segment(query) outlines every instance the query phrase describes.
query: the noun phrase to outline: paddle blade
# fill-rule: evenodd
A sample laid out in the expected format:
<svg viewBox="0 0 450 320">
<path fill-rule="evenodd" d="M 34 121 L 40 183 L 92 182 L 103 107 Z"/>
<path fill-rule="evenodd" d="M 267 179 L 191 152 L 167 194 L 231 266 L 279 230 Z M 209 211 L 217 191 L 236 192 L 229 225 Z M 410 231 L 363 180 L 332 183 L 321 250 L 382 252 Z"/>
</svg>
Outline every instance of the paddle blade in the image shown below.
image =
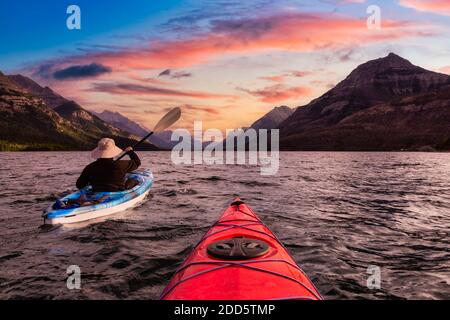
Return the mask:
<svg viewBox="0 0 450 320">
<path fill-rule="evenodd" d="M 170 111 L 158 122 L 153 131 L 154 132 L 159 132 L 163 131 L 172 125 L 181 118 L 181 110 L 178 106 Z"/>
</svg>

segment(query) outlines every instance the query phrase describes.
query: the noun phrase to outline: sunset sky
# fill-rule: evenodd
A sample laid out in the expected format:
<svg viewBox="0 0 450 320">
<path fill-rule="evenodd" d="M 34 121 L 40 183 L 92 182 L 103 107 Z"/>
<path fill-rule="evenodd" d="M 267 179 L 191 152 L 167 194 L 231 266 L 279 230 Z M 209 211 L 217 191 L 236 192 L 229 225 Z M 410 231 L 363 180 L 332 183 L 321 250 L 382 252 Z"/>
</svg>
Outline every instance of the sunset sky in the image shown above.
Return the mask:
<svg viewBox="0 0 450 320">
<path fill-rule="evenodd" d="M 275 1 L 224 1 L 129 0 L 125 1 L 56 1 L 52 0 L 32 1 L 17 0 L 0 2 L 0 31 L 2 42 L 0 49 L 0 70 L 8 74 L 21 73 L 77 102 L 87 109 L 97 111 L 108 110 L 117 111 L 150 128 L 165 111 L 174 106 L 182 106 L 184 114 L 180 127 L 191 128 L 194 120 L 203 120 L 205 128 L 234 128 L 248 125 L 274 107 L 279 105 L 300 106 L 321 95 L 339 82 L 358 65 L 368 60 L 385 56 L 390 52 L 394 52 L 427 69 L 450 74 L 450 0 L 411 0 L 369 1 L 359 0 Z M 68 30 L 66 26 L 66 9 L 71 3 L 81 7 L 81 30 Z M 381 8 L 381 31 L 367 28 L 367 7 L 374 4 Z"/>
</svg>

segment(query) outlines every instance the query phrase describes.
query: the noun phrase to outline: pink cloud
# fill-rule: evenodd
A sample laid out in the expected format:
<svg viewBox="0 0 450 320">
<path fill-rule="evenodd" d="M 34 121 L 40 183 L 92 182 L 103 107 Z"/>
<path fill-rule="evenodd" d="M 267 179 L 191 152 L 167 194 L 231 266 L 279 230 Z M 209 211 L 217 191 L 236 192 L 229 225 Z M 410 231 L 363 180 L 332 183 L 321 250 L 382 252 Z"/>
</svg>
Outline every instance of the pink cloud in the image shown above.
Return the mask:
<svg viewBox="0 0 450 320">
<path fill-rule="evenodd" d="M 128 79 L 144 83 L 155 85 L 161 85 L 166 86 L 173 85 L 173 83 L 168 81 L 164 81 L 153 77 L 145 77 L 137 73 L 133 72 L 129 72 L 125 75 L 127 79 Z"/>
<path fill-rule="evenodd" d="M 284 82 L 285 78 L 285 75 L 277 75 L 273 76 L 268 76 L 260 77 L 260 79 L 269 81 L 273 82 L 280 83 Z"/>
<path fill-rule="evenodd" d="M 450 66 L 447 66 L 443 67 L 439 69 L 438 68 L 438 72 L 443 72 L 441 73 L 449 74 L 450 76 Z"/>
<path fill-rule="evenodd" d="M 296 99 L 310 95 L 312 93 L 312 89 L 305 87 L 286 87 L 282 85 L 275 85 L 267 87 L 261 89 L 255 90 L 243 89 L 241 88 L 240 90 L 258 98 L 260 101 L 268 103 L 278 103 L 286 101 L 290 99 Z"/>
<path fill-rule="evenodd" d="M 214 58 L 230 54 L 250 54 L 270 50 L 277 50 L 307 52 L 325 48 L 334 49 L 344 46 L 358 45 L 362 42 L 367 43 L 391 40 L 420 35 L 419 31 L 410 29 L 408 23 L 392 21 L 384 21 L 383 30 L 377 33 L 369 32 L 361 19 L 351 18 L 335 15 L 294 13 L 248 19 L 215 21 L 210 31 L 190 38 L 175 40 L 166 40 L 152 41 L 140 48 L 134 48 L 105 52 L 88 53 L 78 56 L 74 56 L 51 62 L 49 69 L 66 67 L 77 64 L 98 63 L 110 67 L 115 71 L 128 71 L 132 69 L 160 69 L 184 67 L 204 63 Z"/>
<path fill-rule="evenodd" d="M 450 0 L 400 0 L 400 4 L 406 7 L 412 8 L 419 11 L 431 12 L 442 15 L 450 15 Z"/>
<path fill-rule="evenodd" d="M 139 84 L 133 83 L 125 83 L 109 82 L 107 83 L 95 83 L 86 91 L 97 92 L 102 92 L 112 94 L 122 95 L 139 96 L 155 96 L 178 97 L 184 97 L 201 99 L 224 98 L 234 98 L 234 96 L 228 95 L 216 94 L 204 92 L 192 91 L 186 91 L 170 89 L 148 85 Z"/>
<path fill-rule="evenodd" d="M 286 79 L 288 77 L 293 77 L 300 78 L 305 77 L 311 74 L 311 72 L 309 71 L 291 71 L 286 73 L 278 75 L 266 76 L 260 77 L 260 79 L 269 81 L 277 83 L 283 83 Z"/>
<path fill-rule="evenodd" d="M 207 106 L 197 105 L 185 104 L 187 105 L 182 105 L 181 108 L 183 111 L 192 113 L 197 114 L 197 112 L 203 112 L 212 115 L 219 115 L 220 113 L 220 109 L 219 111 L 217 107 L 211 107 Z"/>
<path fill-rule="evenodd" d="M 308 71 L 292 71 L 290 74 L 291 76 L 296 77 L 300 77 L 300 78 L 308 76 L 312 74 L 312 72 Z"/>
</svg>

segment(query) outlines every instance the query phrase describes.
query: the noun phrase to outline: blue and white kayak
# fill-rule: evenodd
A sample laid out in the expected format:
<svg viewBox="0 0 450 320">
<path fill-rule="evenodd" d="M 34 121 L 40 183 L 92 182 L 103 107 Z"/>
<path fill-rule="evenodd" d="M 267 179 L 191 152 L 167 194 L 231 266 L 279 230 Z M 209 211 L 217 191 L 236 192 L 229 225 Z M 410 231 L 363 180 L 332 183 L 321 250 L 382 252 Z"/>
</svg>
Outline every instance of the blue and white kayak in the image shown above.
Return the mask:
<svg viewBox="0 0 450 320">
<path fill-rule="evenodd" d="M 130 178 L 138 180 L 139 184 L 132 189 L 119 192 L 92 192 L 90 187 L 85 188 L 77 192 L 68 195 L 60 199 L 50 206 L 45 210 L 43 216 L 46 224 L 65 224 L 76 223 L 102 217 L 126 210 L 135 206 L 142 202 L 148 194 L 153 183 L 153 173 L 149 170 L 140 170 L 126 175 L 126 179 Z M 69 206 L 61 206 L 61 203 L 66 203 L 71 200 L 75 200 L 79 198 L 83 193 L 89 202 L 89 205 L 85 205 L 73 204 Z"/>
</svg>

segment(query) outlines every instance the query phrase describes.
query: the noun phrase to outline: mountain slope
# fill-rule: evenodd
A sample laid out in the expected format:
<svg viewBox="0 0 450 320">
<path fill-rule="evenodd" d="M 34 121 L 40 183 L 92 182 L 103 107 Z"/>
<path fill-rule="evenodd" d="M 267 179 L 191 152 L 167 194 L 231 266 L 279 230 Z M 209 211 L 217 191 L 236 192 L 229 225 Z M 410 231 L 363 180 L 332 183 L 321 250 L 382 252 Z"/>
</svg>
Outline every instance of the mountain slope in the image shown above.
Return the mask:
<svg viewBox="0 0 450 320">
<path fill-rule="evenodd" d="M 0 73 L 0 150 L 56 150 L 66 149 L 71 150 L 76 149 L 78 145 L 83 144 L 87 138 L 82 132 L 78 132 L 70 123 L 54 111 L 46 106 L 42 99 L 36 97 L 31 95 L 17 86 L 17 84 Z"/>
<path fill-rule="evenodd" d="M 404 98 L 398 101 L 380 104 L 358 112 L 344 119 L 337 125 L 330 127 L 316 129 L 289 136 L 282 140 L 284 150 L 332 150 L 355 151 L 390 151 L 413 150 L 420 151 L 443 150 L 450 150 L 450 90 Z"/>
<path fill-rule="evenodd" d="M 130 133 L 137 136 L 143 136 L 147 134 L 148 130 L 144 129 L 142 126 L 119 113 L 105 110 L 100 113 L 93 113 L 97 116 L 104 121 L 114 126 L 115 127 Z"/>
<path fill-rule="evenodd" d="M 433 93 L 438 93 L 450 89 L 450 76 L 430 71 L 413 65 L 408 61 L 396 55 L 391 53 L 387 57 L 373 60 L 359 66 L 344 80 L 332 89 L 306 106 L 298 108 L 295 113 L 280 124 L 281 146 L 282 150 L 380 150 L 394 150 L 396 145 L 402 145 L 402 148 L 418 148 L 423 147 L 425 142 L 416 144 L 412 141 L 413 132 L 420 124 L 413 121 L 406 123 L 393 118 L 388 122 L 379 115 L 371 118 L 371 122 L 380 126 L 393 126 L 401 130 L 401 136 L 411 142 L 402 144 L 392 142 L 399 140 L 390 136 L 371 136 L 373 133 L 367 123 L 358 123 L 356 119 L 352 121 L 353 130 L 344 132 L 344 127 L 339 124 L 348 118 L 357 113 L 377 105 L 386 104 L 393 106 L 404 98 L 427 96 L 433 100 Z M 426 144 L 434 144 L 429 139 Z M 358 135 L 359 139 L 349 135 Z M 430 128 L 434 131 L 432 122 Z M 444 107 L 443 112 L 447 112 Z M 412 117 L 418 121 L 416 117 Z"/>
<path fill-rule="evenodd" d="M 81 129 L 84 133 L 92 138 L 94 142 L 103 137 L 107 137 L 114 138 L 118 146 L 123 148 L 132 145 L 141 138 L 140 137 L 131 135 L 130 133 L 115 127 L 102 120 L 94 114 L 84 109 L 74 101 L 69 101 L 53 109 L 62 117 L 70 121 L 74 125 Z M 139 150 L 158 150 L 158 148 L 147 142 L 145 142 L 138 147 Z"/>
<path fill-rule="evenodd" d="M 95 113 L 99 118 L 117 128 L 130 133 L 139 137 L 145 136 L 149 131 L 139 124 L 131 120 L 125 116 L 118 112 L 112 112 L 106 110 L 100 113 Z M 170 150 L 179 142 L 174 142 L 169 139 L 171 139 L 172 131 L 163 131 L 165 132 L 157 133 L 153 134 L 148 140 L 153 144 L 159 148 L 166 150 Z"/>
<path fill-rule="evenodd" d="M 109 125 L 99 118 L 91 113 L 84 109 L 74 101 L 69 101 L 53 109 L 57 113 L 64 118 L 68 120 L 73 124 L 81 128 L 85 132 L 94 136 L 101 135 L 107 133 L 111 134 L 124 135 L 130 135 L 127 133 L 122 133 L 117 129 Z"/>
<path fill-rule="evenodd" d="M 12 75 L 7 77 L 24 91 L 42 99 L 46 105 L 50 107 L 79 130 L 81 130 L 91 140 L 95 141 L 104 136 L 113 137 L 120 142 L 125 143 L 124 147 L 132 143 L 140 138 L 133 136 L 127 131 L 115 127 L 104 121 L 91 112 L 83 108 L 74 101 L 70 101 L 47 87 L 43 87 L 31 79 L 22 75 Z M 155 150 L 155 147 L 146 142 L 140 148 L 147 150 Z"/>
<path fill-rule="evenodd" d="M 7 77 L 11 80 L 21 88 L 27 92 L 42 99 L 46 105 L 53 109 L 62 104 L 68 102 L 68 100 L 58 94 L 48 87 L 43 87 L 38 84 L 33 80 L 29 78 L 19 74 L 17 75 L 10 75 Z"/>
<path fill-rule="evenodd" d="M 9 77 L 0 73 L 0 149 L 5 150 L 85 150 L 92 149 L 101 137 L 110 137 L 115 139 L 117 144 L 122 148 L 134 144 L 137 138 L 106 123 L 77 104 L 60 96 L 62 104 L 52 110 L 45 102 L 44 98 L 48 99 L 48 96 L 39 97 L 39 93 L 53 92 L 56 98 L 57 94 L 50 89 L 38 90 L 40 86 L 32 80 L 22 76 Z M 141 146 L 141 150 L 159 150 L 149 143 L 145 143 Z"/>
</svg>

